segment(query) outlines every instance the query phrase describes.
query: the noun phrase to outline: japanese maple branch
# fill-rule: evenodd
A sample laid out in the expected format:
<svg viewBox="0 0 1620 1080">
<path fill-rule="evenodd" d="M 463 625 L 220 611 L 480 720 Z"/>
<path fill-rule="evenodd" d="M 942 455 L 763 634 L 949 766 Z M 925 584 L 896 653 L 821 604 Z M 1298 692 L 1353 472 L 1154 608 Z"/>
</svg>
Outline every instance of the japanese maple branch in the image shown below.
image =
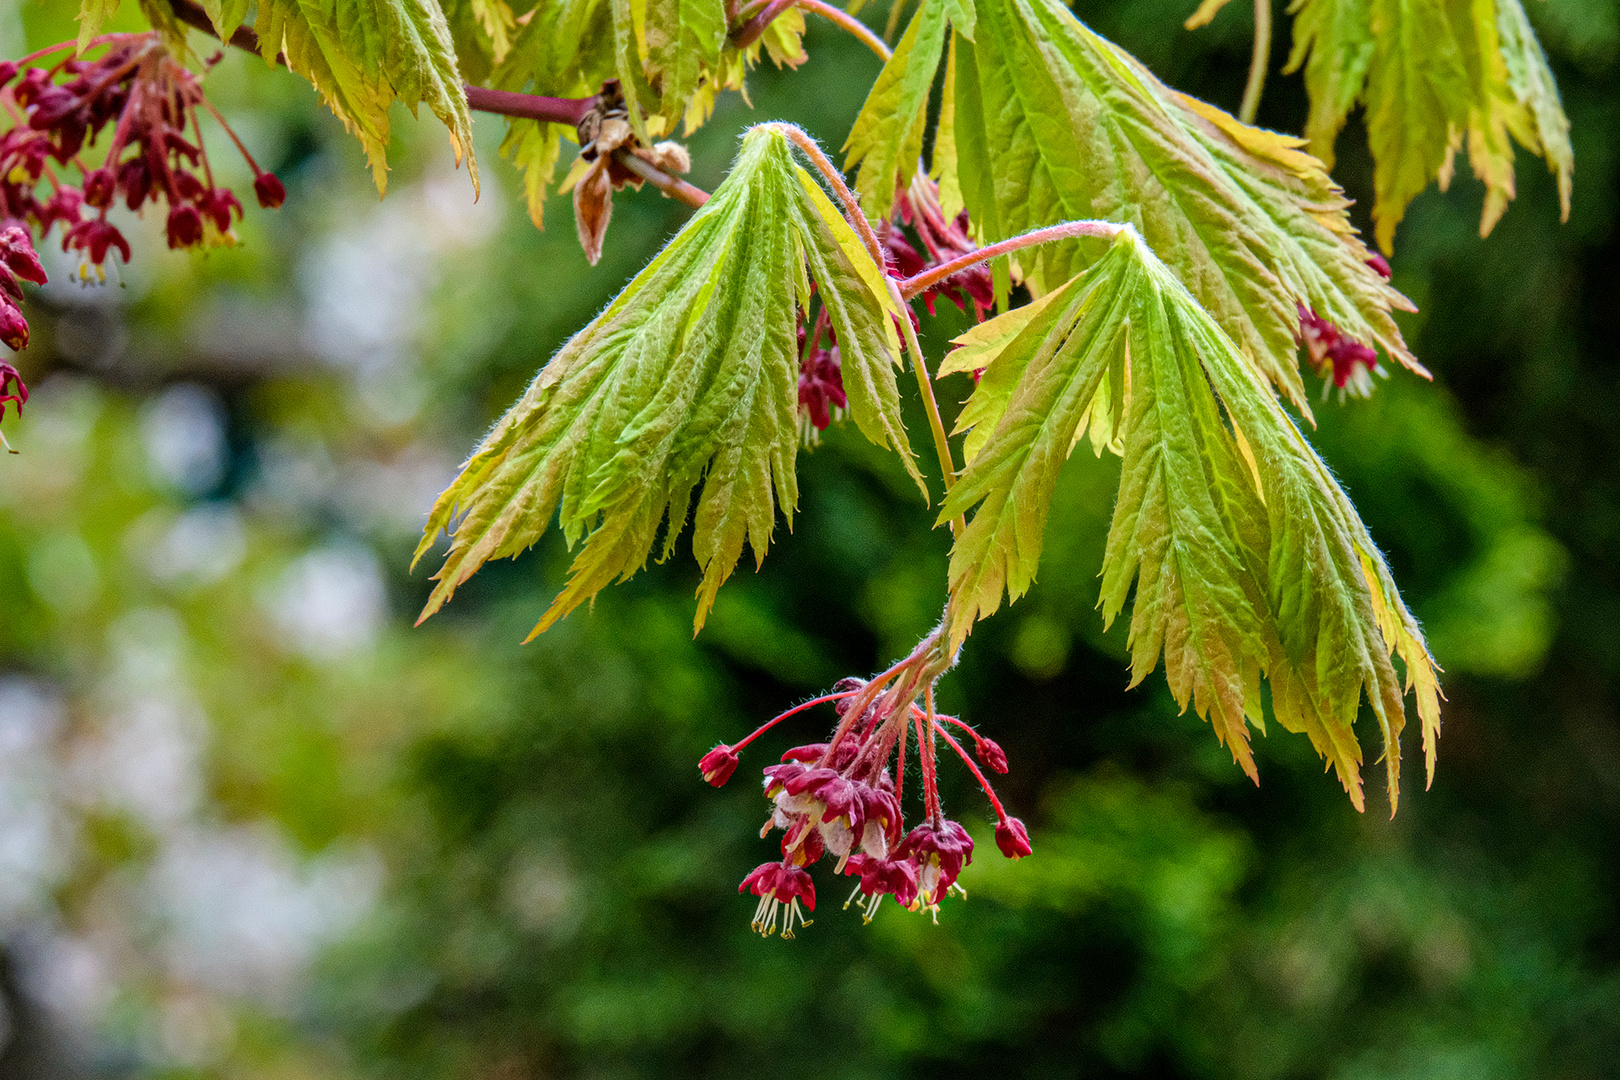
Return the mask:
<svg viewBox="0 0 1620 1080">
<path fill-rule="evenodd" d="M 560 98 L 484 88 L 467 85 L 464 89 L 468 105 L 471 109 L 512 117 L 564 124 L 575 128 L 596 102 L 595 96 L 580 98 Z"/>
<path fill-rule="evenodd" d="M 562 98 L 491 89 L 467 85 L 464 90 L 469 108 L 478 111 L 577 127 L 596 102 L 596 97 Z M 703 205 L 709 196 L 706 192 L 657 168 L 626 149 L 618 148 L 613 153 L 616 161 L 668 196 L 695 208 Z M 194 0 L 170 0 L 172 11 L 181 22 L 217 37 L 217 32 L 206 11 Z M 228 44 L 259 55 L 260 41 L 252 27 L 240 26 L 233 33 Z M 278 55 L 277 60 L 285 66 L 285 58 Z"/>
<path fill-rule="evenodd" d="M 1239 111 L 1238 118 L 1245 124 L 1253 124 L 1267 74 L 1271 46 L 1272 24 L 1271 0 L 1255 0 L 1255 32 L 1249 74 Z"/>
<path fill-rule="evenodd" d="M 970 252 L 930 268 L 900 282 L 898 287 L 901 297 L 908 300 L 955 274 L 976 264 L 1029 246 L 1076 237 L 1089 237 L 1112 239 L 1126 227 L 1120 224 L 1102 221 L 1084 220 L 1067 222 L 1035 230 Z"/>
<path fill-rule="evenodd" d="M 730 40 L 739 51 L 754 43 L 778 16 L 795 6 L 826 18 L 859 39 L 883 61 L 887 62 L 892 54 L 888 46 L 865 24 L 850 14 L 821 0 L 767 0 L 761 5 L 747 5 L 738 13 L 746 20 L 730 33 Z"/>
</svg>

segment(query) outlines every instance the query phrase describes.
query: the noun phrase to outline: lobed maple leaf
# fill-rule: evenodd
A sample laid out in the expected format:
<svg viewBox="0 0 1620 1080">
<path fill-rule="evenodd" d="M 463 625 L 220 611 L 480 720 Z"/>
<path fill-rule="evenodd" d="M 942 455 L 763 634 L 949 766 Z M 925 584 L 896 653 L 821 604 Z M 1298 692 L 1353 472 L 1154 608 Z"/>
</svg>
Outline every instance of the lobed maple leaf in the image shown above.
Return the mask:
<svg viewBox="0 0 1620 1080">
<path fill-rule="evenodd" d="M 782 132 L 767 125 L 748 132 L 732 171 L 708 202 L 598 317 L 563 346 L 489 434 L 433 508 L 417 559 L 455 518 L 453 541 L 422 617 L 433 614 L 488 559 L 515 555 L 540 539 L 555 513 L 570 547 L 581 544 L 568 583 L 533 631 L 537 634 L 614 580 L 630 577 L 651 556 L 660 524 L 668 517 L 661 557 L 670 555 L 699 484 L 693 518 L 693 552 L 704 572 L 694 626 L 700 628 L 718 589 L 736 565 L 746 539 L 760 562 L 769 544 L 778 504 L 790 517 L 797 500 L 799 317 L 814 282 L 840 346 L 842 383 L 855 424 L 876 444 L 895 448 L 922 489 L 901 422 L 894 366 L 900 350 L 894 322 L 902 316 L 876 263 L 818 185 L 792 158 Z"/>
<path fill-rule="evenodd" d="M 952 97 L 940 114 L 933 160 L 947 211 L 955 206 L 945 178 L 956 177 L 962 199 L 986 242 L 1069 220 L 1096 219 L 1133 224 L 1244 351 L 1250 363 L 1308 417 L 1310 411 L 1295 358 L 1299 304 L 1315 310 L 1356 340 L 1374 343 L 1392 359 L 1423 374 L 1390 314 L 1411 304 L 1366 264 L 1369 253 L 1348 221 L 1345 198 L 1317 160 L 1300 150 L 1301 140 L 1242 124 L 1223 111 L 1169 89 L 1132 57 L 1086 28 L 1056 0 L 976 0 L 973 40 L 953 31 L 946 82 Z M 1075 240 L 1017 253 L 1017 267 L 1036 296 L 1058 286 L 1102 253 L 1098 241 Z M 860 151 L 878 122 L 868 112 L 884 101 L 899 118 L 880 130 L 898 132 L 911 98 L 892 93 L 880 101 L 876 88 L 850 141 Z M 921 63 L 930 82 L 940 53 L 902 45 L 890 64 L 906 63 L 908 87 L 923 78 L 908 71 Z M 936 6 L 924 6 L 912 19 L 920 43 L 926 27 L 941 18 Z"/>
<path fill-rule="evenodd" d="M 970 430 L 968 466 L 940 509 L 940 522 L 973 511 L 951 554 L 949 637 L 959 644 L 975 622 L 1026 591 L 1033 582 L 1058 469 L 1089 428 L 1123 455 L 1121 482 L 1107 544 L 1100 601 L 1106 623 L 1118 616 L 1135 586 L 1129 641 L 1134 686 L 1163 659 L 1170 688 L 1179 704 L 1205 716 L 1248 774 L 1256 776 L 1246 726 L 1263 727 L 1260 680 L 1270 679 L 1272 710 L 1286 729 L 1305 732 L 1334 767 L 1356 807 L 1362 807 L 1361 752 L 1352 728 L 1364 692 L 1382 731 L 1391 808 L 1398 800 L 1399 741 L 1406 708 L 1390 655 L 1398 655 L 1416 695 L 1430 777 L 1440 717 L 1435 664 L 1379 553 L 1348 499 L 1238 347 L 1132 228 L 1126 227 L 1090 267 L 1038 302 L 970 330 L 941 372 L 985 369 L 958 426 Z"/>
</svg>

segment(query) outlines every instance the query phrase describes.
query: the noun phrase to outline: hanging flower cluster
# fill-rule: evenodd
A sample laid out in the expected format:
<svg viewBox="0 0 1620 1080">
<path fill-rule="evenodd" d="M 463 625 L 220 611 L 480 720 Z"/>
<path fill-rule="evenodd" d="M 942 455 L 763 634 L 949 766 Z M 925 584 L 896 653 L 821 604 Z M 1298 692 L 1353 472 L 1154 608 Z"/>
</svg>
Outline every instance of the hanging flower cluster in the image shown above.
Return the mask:
<svg viewBox="0 0 1620 1080">
<path fill-rule="evenodd" d="M 762 864 L 747 876 L 738 889 L 760 897 L 752 928 L 766 937 L 777 930 L 789 938 L 815 908 L 815 888 L 807 867 L 829 854 L 836 859 L 835 872 L 859 879 L 845 907 L 860 899 L 865 920 L 870 921 L 885 895 L 911 911 L 929 911 L 936 919 L 939 902 L 952 891 L 961 892 L 956 879 L 973 858 L 974 842 L 962 825 L 944 816 L 937 787 L 937 744 L 942 741 L 962 759 L 985 792 L 997 817 L 996 845 L 1005 856 L 1016 860 L 1032 853 L 1024 823 L 1007 814 L 979 765 L 1005 774 L 1008 761 L 1000 746 L 955 718 L 933 712 L 927 643 L 918 652 L 870 681 L 845 679 L 832 692 L 782 713 L 738 743 L 714 747 L 698 764 L 704 780 L 716 787 L 724 785 L 738 768 L 738 752 L 779 722 L 822 703 L 834 703 L 840 720 L 829 741 L 795 747 L 763 772 L 764 793 L 772 808 L 760 836 L 781 830 L 781 858 Z M 922 781 L 923 820 L 907 831 L 903 819 L 902 800 L 907 745 L 914 734 Z M 975 741 L 975 756 L 970 756 L 946 726 L 955 726 Z M 915 704 L 921 687 L 925 705 Z"/>
<path fill-rule="evenodd" d="M 1323 398 L 1335 387 L 1340 391 L 1341 402 L 1346 394 L 1364 398 L 1370 396 L 1373 388 L 1372 376 L 1387 377 L 1373 348 L 1344 335 L 1337 325 L 1321 317 L 1312 309 L 1301 303 L 1297 305 L 1300 318 L 1299 343 L 1306 348 L 1308 359 L 1314 372 L 1324 379 Z M 1374 252 L 1365 262 L 1387 280 L 1391 275 L 1390 264 L 1380 255 Z"/>
<path fill-rule="evenodd" d="M 798 397 L 801 431 L 806 442 L 813 445 L 819 433 L 840 417 L 847 406 L 847 397 L 842 381 L 839 351 L 827 311 L 823 306 L 808 337 L 803 326 L 799 327 L 798 338 L 801 359 L 798 386 Z M 827 344 L 821 345 L 824 336 Z"/>
<path fill-rule="evenodd" d="M 896 204 L 900 221 L 912 227 L 927 252 L 926 258 L 913 247 L 898 228 L 890 227 L 884 239 L 885 255 L 893 275 L 902 279 L 914 276 L 931 267 L 978 250 L 970 234 L 970 221 L 965 208 L 952 221 L 946 221 L 939 202 L 937 183 L 919 171 L 908 188 L 897 192 Z M 942 295 L 966 313 L 971 302 L 976 321 L 982 321 L 995 304 L 993 284 L 988 264 L 980 262 L 925 289 L 920 296 L 930 314 L 934 314 L 936 298 Z"/>
<path fill-rule="evenodd" d="M 48 67 L 23 65 L 69 50 L 73 42 L 62 43 L 15 62 L 0 62 L 0 106 L 13 125 L 0 136 L 0 226 L 5 232 L 3 261 L 11 274 L 42 284 L 45 278 L 30 241 L 30 229 L 43 237 L 56 223 L 62 225 L 62 248 L 82 254 L 80 277 L 105 279 L 104 261 L 114 250 L 128 263 L 131 245 L 107 216 L 116 202 L 137 213 L 161 198 L 166 206 L 165 231 L 170 248 L 205 247 L 233 243 L 232 222 L 242 217 L 242 205 L 233 192 L 215 183 L 197 119 L 200 107 L 219 121 L 255 174 L 254 193 L 261 207 L 279 207 L 286 197 L 282 183 L 272 174 L 262 170 L 204 95 L 196 76 L 172 56 L 157 33 L 105 35 L 94 40 L 85 55 L 70 55 Z M 15 302 L 20 297 L 10 277 L 0 277 L 0 324 L 6 343 L 20 349 L 27 340 L 27 327 Z M 114 130 L 100 165 L 85 161 L 86 151 L 109 125 Z"/>
</svg>

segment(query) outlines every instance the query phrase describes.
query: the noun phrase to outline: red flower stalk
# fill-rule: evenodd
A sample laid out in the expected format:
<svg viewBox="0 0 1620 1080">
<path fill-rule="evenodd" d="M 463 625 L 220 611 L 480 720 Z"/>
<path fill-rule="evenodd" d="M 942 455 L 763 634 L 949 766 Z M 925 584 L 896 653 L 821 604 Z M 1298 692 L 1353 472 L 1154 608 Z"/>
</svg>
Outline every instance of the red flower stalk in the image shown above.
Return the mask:
<svg viewBox="0 0 1620 1080">
<path fill-rule="evenodd" d="M 764 864 L 748 876 L 741 889 L 762 897 L 753 928 L 768 936 L 782 912 L 785 937 L 795 917 L 783 904 L 804 898 L 813 911 L 813 893 L 805 868 L 829 853 L 838 860 L 834 870 L 859 879 L 846 907 L 863 895 L 862 914 L 869 921 L 885 895 L 912 911 L 926 910 L 933 914 L 971 860 L 975 843 L 960 824 L 945 817 L 939 799 L 934 747 L 941 739 L 959 755 L 985 791 L 998 820 L 997 845 L 1011 859 L 1030 854 L 1028 835 L 1022 823 L 1008 816 L 980 768 L 946 730 L 945 722 L 972 731 L 958 720 L 933 713 L 931 682 L 939 671 L 932 638 L 914 654 L 870 681 L 844 679 L 832 692 L 779 715 L 736 744 L 715 746 L 699 763 L 705 780 L 719 787 L 735 770 L 740 749 L 786 718 L 823 702 L 834 702 L 840 721 L 828 741 L 795 747 L 763 771 L 763 792 L 773 806 L 760 836 L 781 829 L 782 862 Z M 923 821 L 906 831 L 896 777 L 903 776 L 905 747 L 915 726 L 923 783 Z M 997 745 L 975 734 L 981 758 L 1005 772 L 1005 756 Z M 927 708 L 913 704 L 920 691 Z"/>
</svg>

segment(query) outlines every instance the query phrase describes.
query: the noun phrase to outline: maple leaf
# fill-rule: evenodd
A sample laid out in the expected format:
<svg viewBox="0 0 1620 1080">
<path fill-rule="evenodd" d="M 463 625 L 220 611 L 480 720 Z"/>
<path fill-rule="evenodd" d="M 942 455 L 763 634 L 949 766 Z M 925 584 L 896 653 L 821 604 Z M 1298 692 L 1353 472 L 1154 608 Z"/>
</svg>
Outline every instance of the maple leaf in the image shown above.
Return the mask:
<svg viewBox="0 0 1620 1080">
<path fill-rule="evenodd" d="M 472 144 L 471 121 L 449 25 L 437 0 L 258 0 L 254 24 L 263 57 L 272 64 L 283 58 L 289 68 L 313 84 L 331 110 L 359 140 L 367 156 L 379 193 L 386 190 L 389 109 L 396 100 L 413 109 L 424 103 L 446 126 L 458 165 L 465 154 L 475 192 L 479 184 Z M 204 8 L 221 39 L 226 41 L 247 16 L 247 0 L 202 0 Z M 84 0 L 87 10 L 108 0 Z"/>
<path fill-rule="evenodd" d="M 1241 124 L 1225 112 L 1167 88 L 1137 61 L 1081 24 L 1057 0 L 977 0 L 974 40 L 952 34 L 951 107 L 943 109 L 934 151 L 946 210 L 955 202 L 942 177 L 954 171 L 964 203 L 985 240 L 994 241 L 1067 220 L 1098 219 L 1133 224 L 1269 380 L 1310 416 L 1296 359 L 1297 305 L 1313 309 L 1358 340 L 1373 342 L 1394 360 L 1421 372 L 1390 313 L 1412 305 L 1365 264 L 1369 254 L 1345 215 L 1346 200 L 1318 161 L 1300 150 L 1301 140 Z M 1082 240 L 1047 245 L 1016 254 L 1017 264 L 1037 295 L 1058 286 L 1102 252 L 1099 242 Z M 930 79 L 937 59 L 914 51 L 906 61 L 924 64 Z M 938 19 L 929 6 L 912 20 Z"/>
<path fill-rule="evenodd" d="M 782 132 L 768 125 L 748 132 L 732 171 L 701 210 L 595 320 L 562 347 L 480 445 L 434 507 L 417 559 L 459 513 L 452 544 L 422 617 L 432 614 L 488 559 L 515 555 L 540 539 L 555 512 L 570 547 L 581 543 L 568 583 L 533 631 L 539 633 L 615 579 L 629 578 L 650 556 L 660 524 L 668 516 L 661 558 L 669 555 L 683 526 L 693 491 L 702 485 L 693 516 L 693 552 L 704 573 L 694 625 L 700 628 L 717 590 L 737 564 L 745 539 L 762 561 L 773 529 L 777 504 L 790 516 L 798 500 L 794 466 L 798 444 L 798 321 L 813 279 L 840 345 L 842 381 L 856 426 L 879 446 L 894 446 L 922 489 L 901 422 L 894 366 L 900 350 L 894 322 L 900 315 L 880 269 L 817 183 L 793 161 Z"/>
<path fill-rule="evenodd" d="M 875 219 L 888 218 L 898 185 L 908 183 L 916 168 L 922 148 L 929 95 L 945 44 L 947 21 L 944 0 L 923 0 L 896 48 L 878 76 L 844 144 L 846 171 L 858 168 L 856 187 L 867 214 Z"/>
<path fill-rule="evenodd" d="M 1121 482 L 1107 544 L 1100 601 L 1106 623 L 1118 615 L 1136 586 L 1129 638 L 1133 686 L 1164 660 L 1169 687 L 1179 704 L 1205 716 L 1248 774 L 1256 776 L 1246 725 L 1262 726 L 1260 680 L 1270 679 L 1274 714 L 1286 729 L 1306 732 L 1360 809 L 1362 756 L 1352 728 L 1364 691 L 1382 730 L 1391 804 L 1398 799 L 1399 735 L 1405 719 L 1404 695 L 1390 658 L 1398 654 L 1417 697 L 1430 776 L 1439 720 L 1436 667 L 1376 548 L 1348 499 L 1240 350 L 1132 228 L 1124 228 L 1092 266 L 1038 302 L 970 330 L 940 372 L 986 368 L 958 426 L 972 428 L 967 468 L 940 508 L 940 521 L 974 511 L 951 554 L 949 635 L 958 644 L 976 621 L 1026 591 L 1034 579 L 1057 472 L 1088 427 L 1098 428 L 1123 454 Z"/>
<path fill-rule="evenodd" d="M 1456 153 L 1466 148 L 1471 167 L 1487 189 L 1479 231 L 1487 236 L 1514 195 L 1513 142 L 1543 156 L 1558 181 L 1562 214 L 1567 220 L 1573 168 L 1567 123 L 1548 64 L 1518 0 L 1477 0 L 1451 5 L 1435 0 L 1295 0 L 1294 44 L 1286 72 L 1304 67 L 1312 107 L 1306 130 L 1314 153 L 1331 163 L 1334 139 L 1357 100 L 1363 103 L 1374 164 L 1374 220 L 1378 244 L 1391 252 L 1396 228 L 1412 198 L 1436 179 L 1446 189 L 1454 171 Z"/>
</svg>

